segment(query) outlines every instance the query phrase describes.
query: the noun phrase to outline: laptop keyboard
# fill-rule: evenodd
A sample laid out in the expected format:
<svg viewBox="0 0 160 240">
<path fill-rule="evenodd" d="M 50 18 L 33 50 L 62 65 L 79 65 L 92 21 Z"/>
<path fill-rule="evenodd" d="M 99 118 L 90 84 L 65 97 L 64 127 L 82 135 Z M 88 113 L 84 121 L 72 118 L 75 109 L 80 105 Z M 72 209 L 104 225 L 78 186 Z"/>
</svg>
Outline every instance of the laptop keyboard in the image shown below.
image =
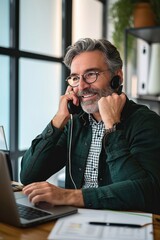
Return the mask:
<svg viewBox="0 0 160 240">
<path fill-rule="evenodd" d="M 28 220 L 33 220 L 38 218 L 48 216 L 52 214 L 36 209 L 26 206 L 19 204 L 17 204 L 18 209 L 20 217 Z"/>
</svg>

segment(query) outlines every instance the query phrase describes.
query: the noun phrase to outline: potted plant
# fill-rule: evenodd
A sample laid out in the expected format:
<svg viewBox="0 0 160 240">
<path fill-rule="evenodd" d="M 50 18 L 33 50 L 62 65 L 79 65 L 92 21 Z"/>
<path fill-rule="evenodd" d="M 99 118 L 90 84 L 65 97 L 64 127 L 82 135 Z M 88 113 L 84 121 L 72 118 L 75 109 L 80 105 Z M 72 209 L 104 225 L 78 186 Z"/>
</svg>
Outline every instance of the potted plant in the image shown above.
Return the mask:
<svg viewBox="0 0 160 240">
<path fill-rule="evenodd" d="M 160 0 L 118 0 L 111 6 L 110 11 L 111 20 L 113 21 L 114 30 L 113 33 L 113 41 L 116 46 L 119 50 L 122 50 L 123 46 L 124 38 L 124 31 L 126 28 L 137 27 L 147 27 L 156 25 L 160 25 Z M 137 16 L 141 16 L 140 17 L 143 22 L 144 23 L 140 23 L 137 19 L 134 18 Z M 142 13 L 139 11 L 142 10 L 142 5 L 144 8 L 144 12 Z M 145 17 L 145 12 L 150 14 L 149 16 Z M 131 42 L 133 40 L 130 40 L 130 44 Z"/>
</svg>

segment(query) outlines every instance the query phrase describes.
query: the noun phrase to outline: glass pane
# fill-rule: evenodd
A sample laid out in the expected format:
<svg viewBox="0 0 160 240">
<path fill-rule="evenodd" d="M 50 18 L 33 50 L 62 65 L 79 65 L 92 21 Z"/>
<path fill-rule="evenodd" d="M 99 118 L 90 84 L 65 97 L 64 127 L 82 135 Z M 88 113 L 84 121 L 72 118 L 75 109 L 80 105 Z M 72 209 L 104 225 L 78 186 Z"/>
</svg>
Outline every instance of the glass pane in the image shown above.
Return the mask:
<svg viewBox="0 0 160 240">
<path fill-rule="evenodd" d="M 0 46 L 7 47 L 9 47 L 9 4 L 10 0 L 0 0 Z"/>
<path fill-rule="evenodd" d="M 61 0 L 26 0 L 20 0 L 20 49 L 27 51 L 36 52 L 47 55 L 53 55 L 59 57 L 62 55 L 61 49 L 62 43 L 61 25 L 62 20 L 61 7 Z"/>
<path fill-rule="evenodd" d="M 20 72 L 19 77 L 20 75 L 19 94 L 19 149 L 23 150 L 29 147 L 33 138 L 35 138 L 38 134 L 42 132 L 42 131 L 52 118 L 55 114 L 58 108 L 60 94 L 61 92 L 61 64 L 35 60 L 21 59 L 20 62 Z"/>
<path fill-rule="evenodd" d="M 73 30 L 72 41 L 74 42 L 78 40 L 80 38 L 86 37 L 97 38 L 101 38 L 102 36 L 102 22 L 103 10 L 103 6 L 101 2 L 93 0 L 74 0 L 73 3 L 73 27 L 72 25 Z"/>
<path fill-rule="evenodd" d="M 9 91 L 10 87 L 9 82 L 9 75 L 10 71 L 9 62 L 10 61 L 9 57 L 0 55 L 0 125 L 3 125 L 5 132 L 7 143 L 8 146 L 9 144 L 9 95 L 10 95 Z"/>
</svg>

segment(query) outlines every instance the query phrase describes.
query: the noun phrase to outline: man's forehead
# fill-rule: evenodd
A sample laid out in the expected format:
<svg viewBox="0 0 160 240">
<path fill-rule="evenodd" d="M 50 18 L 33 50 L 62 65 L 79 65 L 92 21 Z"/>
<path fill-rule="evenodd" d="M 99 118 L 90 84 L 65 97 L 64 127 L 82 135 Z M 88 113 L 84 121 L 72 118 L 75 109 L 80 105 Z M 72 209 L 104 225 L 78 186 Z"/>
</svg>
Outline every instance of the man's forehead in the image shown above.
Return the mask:
<svg viewBox="0 0 160 240">
<path fill-rule="evenodd" d="M 91 52 L 86 52 L 80 53 L 80 54 L 75 56 L 72 61 L 71 66 L 71 72 L 76 70 L 87 69 L 101 69 L 102 67 L 106 67 L 107 64 L 103 53 L 100 51 L 89 51 Z"/>
</svg>

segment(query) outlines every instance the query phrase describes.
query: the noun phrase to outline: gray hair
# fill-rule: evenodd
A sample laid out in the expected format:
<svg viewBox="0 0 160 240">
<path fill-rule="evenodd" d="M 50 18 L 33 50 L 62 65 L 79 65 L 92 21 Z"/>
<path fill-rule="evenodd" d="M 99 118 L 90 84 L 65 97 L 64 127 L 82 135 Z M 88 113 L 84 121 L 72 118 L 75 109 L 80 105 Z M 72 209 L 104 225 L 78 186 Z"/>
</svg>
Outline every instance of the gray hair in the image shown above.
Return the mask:
<svg viewBox="0 0 160 240">
<path fill-rule="evenodd" d="M 99 50 L 100 51 L 104 54 L 105 60 L 112 74 L 113 73 L 114 74 L 118 69 L 122 69 L 123 63 L 119 53 L 116 47 L 109 42 L 108 40 L 104 39 L 97 39 L 99 40 L 88 38 L 83 38 L 81 39 L 80 39 L 74 44 L 68 47 L 67 50 L 66 54 L 64 58 L 64 64 L 70 69 L 73 58 L 83 52 Z"/>
</svg>

